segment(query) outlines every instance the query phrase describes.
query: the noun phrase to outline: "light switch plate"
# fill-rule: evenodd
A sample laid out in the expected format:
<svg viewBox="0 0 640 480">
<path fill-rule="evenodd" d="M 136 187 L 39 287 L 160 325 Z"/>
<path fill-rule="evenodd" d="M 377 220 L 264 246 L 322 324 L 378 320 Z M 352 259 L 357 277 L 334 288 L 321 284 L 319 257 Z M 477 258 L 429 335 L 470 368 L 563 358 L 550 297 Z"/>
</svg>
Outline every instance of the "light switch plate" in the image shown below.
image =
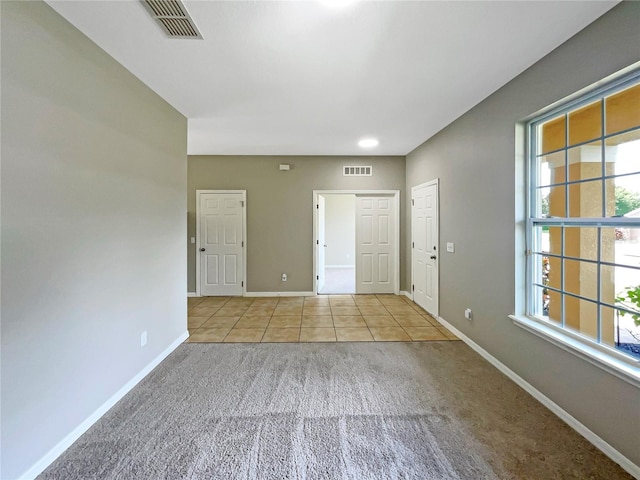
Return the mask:
<svg viewBox="0 0 640 480">
<path fill-rule="evenodd" d="M 449 242 L 446 244 L 447 252 L 452 253 L 456 252 L 455 251 L 455 245 L 453 242 Z"/>
</svg>

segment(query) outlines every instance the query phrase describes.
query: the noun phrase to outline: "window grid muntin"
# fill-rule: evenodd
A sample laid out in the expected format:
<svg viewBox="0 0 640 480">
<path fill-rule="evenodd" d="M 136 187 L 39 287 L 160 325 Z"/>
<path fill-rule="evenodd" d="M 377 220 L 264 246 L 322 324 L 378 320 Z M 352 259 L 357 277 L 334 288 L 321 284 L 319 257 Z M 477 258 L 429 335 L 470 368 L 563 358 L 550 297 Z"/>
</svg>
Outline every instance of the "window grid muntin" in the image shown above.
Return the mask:
<svg viewBox="0 0 640 480">
<path fill-rule="evenodd" d="M 564 175 L 565 183 L 569 178 L 569 161 L 568 154 L 569 132 L 569 110 L 564 113 L 565 129 L 564 156 Z M 564 210 L 564 214 L 563 218 L 570 217 L 570 198 L 568 185 L 566 186 L 564 191 L 565 197 Z M 562 252 L 564 256 L 566 244 L 565 243 L 565 232 L 563 228 L 562 235 Z M 565 310 L 564 294 L 563 294 L 562 311 L 562 323 L 564 328 Z M 565 290 L 565 279 L 563 274 L 562 277 L 562 289 Z"/>
<path fill-rule="evenodd" d="M 562 292 L 560 295 L 561 303 L 561 319 L 560 323 L 564 329 L 565 328 L 566 318 L 566 298 L 565 291 L 566 293 L 565 282 L 565 264 L 564 259 L 560 262 L 561 268 L 560 274 L 561 280 L 560 284 Z M 561 253 L 563 257 L 566 250 L 566 229 L 562 227 L 561 232 Z M 567 194 L 568 189 L 565 188 L 565 214 L 569 213 L 568 212 L 568 203 Z"/>
<path fill-rule="evenodd" d="M 606 185 L 607 181 L 606 168 L 606 130 L 605 126 L 606 122 L 606 103 L 604 95 L 600 103 L 601 125 L 601 173 L 602 183 L 601 187 L 602 191 L 601 196 L 602 205 L 601 209 L 603 217 L 607 217 L 606 202 Z M 601 240 L 601 227 L 599 227 L 598 238 L 598 257 L 600 260 L 601 246 L 600 242 Z M 600 267 L 598 267 L 598 285 L 600 285 Z M 598 308 L 598 317 L 600 318 L 601 315 L 600 308 Z M 598 338 L 598 342 L 600 343 L 600 338 Z M 598 290 L 600 293 L 600 286 Z M 615 207 L 614 209 L 614 215 L 615 213 Z M 600 322 L 598 324 L 600 328 Z"/>
<path fill-rule="evenodd" d="M 597 259 L 596 276 L 597 316 L 597 343 L 602 343 L 602 316 L 601 311 L 602 299 L 601 295 L 602 295 L 601 273 L 602 269 L 602 247 L 601 243 L 602 239 L 602 227 L 597 227 Z M 604 203 L 605 200 L 603 192 L 603 214 L 607 214 Z M 605 183 L 603 180 L 603 190 Z"/>
<path fill-rule="evenodd" d="M 603 177 L 596 177 L 580 180 L 567 181 L 542 185 L 538 185 L 536 188 L 540 189 L 553 187 L 566 186 L 574 184 L 578 184 L 592 181 L 603 180 L 614 180 L 617 178 L 627 177 L 640 174 L 640 170 L 636 172 L 633 172 L 621 174 L 616 174 L 606 175 Z"/>
<path fill-rule="evenodd" d="M 526 307 L 527 315 L 537 318 L 553 328 L 559 328 L 556 323 L 536 314 L 535 287 L 546 288 L 559 294 L 561 301 L 561 315 L 560 330 L 585 338 L 599 347 L 603 347 L 617 357 L 636 363 L 640 361 L 602 342 L 602 306 L 633 314 L 638 312 L 602 301 L 601 269 L 603 265 L 638 269 L 637 267 L 602 261 L 602 227 L 619 227 L 640 228 L 640 220 L 624 217 L 607 217 L 606 204 L 606 184 L 608 180 L 638 174 L 640 171 L 617 175 L 606 175 L 606 139 L 639 130 L 637 126 L 606 134 L 606 99 L 635 84 L 640 80 L 640 71 L 636 71 L 625 78 L 611 83 L 587 95 L 549 111 L 528 123 L 528 153 L 527 183 L 529 190 L 528 201 L 525 207 L 528 218 L 525 240 L 527 256 L 526 265 L 527 282 Z M 594 226 L 598 228 L 597 243 L 597 260 L 589 263 L 597 263 L 597 301 L 567 292 L 565 288 L 564 258 L 579 259 L 575 257 L 565 255 L 565 228 L 562 229 L 561 248 L 562 255 L 550 255 L 542 253 L 541 244 L 541 229 L 537 230 L 535 226 L 570 226 L 581 227 Z M 594 180 L 601 181 L 601 217 L 569 217 L 569 185 L 583 183 Z M 569 164 L 568 153 L 569 149 L 595 142 L 601 141 L 601 176 L 583 180 L 569 181 Z M 597 304 L 597 341 L 565 327 L 565 300 L 566 295 Z M 598 100 L 601 107 L 601 136 L 569 146 L 569 114 Z M 538 129 L 545 123 L 562 115 L 564 119 L 565 147 L 538 154 L 541 148 L 541 139 L 538 135 Z M 541 202 L 537 200 L 543 187 L 550 188 L 554 186 L 565 186 L 565 217 L 541 217 Z M 564 151 L 564 182 L 540 185 L 541 158 Z M 540 269 L 541 262 L 534 262 L 536 255 L 552 256 L 560 259 L 561 270 L 560 274 L 561 290 L 543 285 Z M 540 284 L 534 281 L 540 278 Z"/>
<path fill-rule="evenodd" d="M 578 143 L 574 145 L 567 146 L 539 154 L 533 151 L 532 154 L 536 159 L 546 156 L 555 154 L 560 153 L 568 149 L 579 147 L 583 146 L 588 145 L 597 141 L 603 141 L 603 145 L 606 145 L 606 140 L 636 131 L 640 129 L 639 127 L 635 126 L 623 130 L 608 134 L 584 142 Z M 545 121 L 539 122 L 541 121 L 535 120 L 536 126 L 546 123 Z M 604 101 L 603 103 L 603 113 L 605 113 Z"/>
<path fill-rule="evenodd" d="M 574 294 L 566 290 L 564 275 L 565 271 L 565 260 L 576 261 L 592 264 L 597 266 L 597 304 L 607 306 L 615 309 L 637 314 L 639 312 L 607 303 L 601 299 L 601 271 L 603 266 L 608 267 L 615 268 L 619 267 L 637 271 L 640 271 L 640 266 L 630 265 L 602 260 L 602 226 L 597 226 L 597 255 L 596 260 L 565 254 L 566 227 L 561 229 L 561 254 L 546 252 L 541 249 L 537 250 L 531 249 L 529 257 L 532 259 L 546 257 L 551 257 L 560 260 L 560 276 L 561 290 L 553 287 L 544 285 L 540 282 L 532 281 L 531 284 L 537 286 L 549 289 L 559 293 L 590 301 L 595 301 L 580 295 Z M 538 222 L 533 222 L 532 231 L 537 231 L 536 226 L 564 227 L 567 225 L 542 221 Z M 576 225 L 577 222 L 572 222 L 574 228 L 593 228 L 595 225 Z M 542 279 L 541 272 L 533 278 Z M 540 265 L 542 262 L 533 261 L 534 266 Z M 539 241 L 532 246 L 540 245 Z M 561 311 L 564 315 L 564 304 Z M 632 224 L 637 225 L 637 221 Z M 599 312 L 598 317 L 602 316 Z"/>
<path fill-rule="evenodd" d="M 618 267 L 631 269 L 640 271 L 640 266 L 629 265 L 599 260 L 595 260 L 587 259 L 583 257 L 578 257 L 566 255 L 561 255 L 540 251 L 532 251 L 532 255 L 537 255 L 547 257 L 551 257 L 563 260 L 565 259 L 573 261 L 580 261 L 586 263 L 595 264 L 610 267 Z"/>
<path fill-rule="evenodd" d="M 556 150 L 539 155 L 535 154 L 536 163 L 535 167 L 537 180 L 535 188 L 539 191 L 546 188 L 550 189 L 554 187 L 564 187 L 565 205 L 565 216 L 570 209 L 570 191 L 569 186 L 592 182 L 601 181 L 601 191 L 602 217 L 593 217 L 596 218 L 606 218 L 606 183 L 609 179 L 614 181 L 619 178 L 629 177 L 635 175 L 640 175 L 640 168 L 636 171 L 620 174 L 606 174 L 606 139 L 615 137 L 636 131 L 640 131 L 640 127 L 633 127 L 620 132 L 617 132 L 595 139 L 601 143 L 601 167 L 602 175 L 598 177 L 592 177 L 584 179 L 574 180 L 569 180 L 569 170 L 568 151 L 579 145 L 566 146 Z M 540 159 L 554 153 L 559 153 L 565 151 L 564 178 L 564 182 L 541 183 L 540 174 Z M 605 103 L 603 100 L 601 111 L 602 115 L 606 114 Z M 565 131 L 565 142 L 568 141 L 569 130 L 568 125 Z M 582 146 L 594 143 L 594 138 L 588 142 L 581 144 Z M 538 199 L 533 199 L 533 205 L 539 205 Z M 603 132 L 606 124 L 603 120 L 601 128 Z M 568 116 L 566 113 L 565 120 Z M 585 218 L 583 217 L 574 217 L 577 218 Z"/>
<path fill-rule="evenodd" d="M 617 306 L 604 301 L 600 302 L 590 298 L 579 295 L 569 292 L 560 290 L 553 287 L 545 286 L 539 283 L 533 283 L 531 285 L 542 288 L 546 288 L 560 294 L 572 297 L 581 300 L 583 300 L 606 307 L 616 310 L 623 311 L 630 314 L 637 314 L 638 312 L 623 306 Z"/>
</svg>

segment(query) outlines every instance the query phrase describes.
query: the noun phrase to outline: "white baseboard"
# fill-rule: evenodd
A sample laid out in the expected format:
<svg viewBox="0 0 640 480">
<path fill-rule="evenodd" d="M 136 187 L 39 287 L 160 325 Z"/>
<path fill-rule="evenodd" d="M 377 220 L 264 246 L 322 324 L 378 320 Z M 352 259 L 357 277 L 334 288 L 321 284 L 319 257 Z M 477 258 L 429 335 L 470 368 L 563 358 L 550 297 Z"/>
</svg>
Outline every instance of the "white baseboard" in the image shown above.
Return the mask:
<svg viewBox="0 0 640 480">
<path fill-rule="evenodd" d="M 305 292 L 307 291 L 299 292 L 246 292 L 244 297 L 278 297 L 311 296 L 317 295 L 311 291 Z M 399 295 L 403 295 L 410 299 L 412 299 L 411 295 L 407 292 L 403 291 L 399 291 Z"/>
<path fill-rule="evenodd" d="M 412 296 L 409 292 L 405 291 L 401 291 L 400 290 L 399 295 L 404 296 L 410 299 L 411 300 L 413 300 Z"/>
<path fill-rule="evenodd" d="M 441 317 L 438 317 L 438 321 L 446 327 L 477 353 L 490 363 L 501 372 L 541 403 L 562 420 L 630 474 L 640 480 L 640 467 L 634 463 L 562 408 L 497 359 L 468 337 Z"/>
<path fill-rule="evenodd" d="M 325 265 L 325 269 L 355 269 L 355 265 Z"/>
<path fill-rule="evenodd" d="M 30 480 L 34 479 L 50 465 L 69 447 L 97 421 L 111 408 L 131 390 L 163 360 L 188 338 L 189 334 L 186 330 L 163 351 L 122 387 L 102 405 L 87 418 L 24 473 L 20 476 L 20 480 Z"/>
<path fill-rule="evenodd" d="M 187 297 L 197 297 L 199 296 L 195 293 L 197 292 L 187 292 Z"/>
<path fill-rule="evenodd" d="M 306 296 L 315 296 L 315 293 L 311 291 L 305 292 L 307 291 L 297 291 L 295 292 L 246 292 L 245 295 L 247 297 L 285 297 Z"/>
</svg>

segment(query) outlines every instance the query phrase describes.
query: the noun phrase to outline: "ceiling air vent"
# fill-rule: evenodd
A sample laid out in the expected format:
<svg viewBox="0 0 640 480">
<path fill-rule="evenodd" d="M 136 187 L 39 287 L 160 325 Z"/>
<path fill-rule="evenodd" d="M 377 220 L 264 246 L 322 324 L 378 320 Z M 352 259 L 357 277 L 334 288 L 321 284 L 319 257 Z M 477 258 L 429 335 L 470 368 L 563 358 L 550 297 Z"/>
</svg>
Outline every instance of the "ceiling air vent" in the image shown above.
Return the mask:
<svg viewBox="0 0 640 480">
<path fill-rule="evenodd" d="M 343 176 L 372 176 L 372 166 L 343 166 Z"/>
<path fill-rule="evenodd" d="M 142 3 L 167 35 L 168 37 L 173 38 L 202 39 L 203 38 L 181 1 L 177 0 L 141 0 Z"/>
</svg>

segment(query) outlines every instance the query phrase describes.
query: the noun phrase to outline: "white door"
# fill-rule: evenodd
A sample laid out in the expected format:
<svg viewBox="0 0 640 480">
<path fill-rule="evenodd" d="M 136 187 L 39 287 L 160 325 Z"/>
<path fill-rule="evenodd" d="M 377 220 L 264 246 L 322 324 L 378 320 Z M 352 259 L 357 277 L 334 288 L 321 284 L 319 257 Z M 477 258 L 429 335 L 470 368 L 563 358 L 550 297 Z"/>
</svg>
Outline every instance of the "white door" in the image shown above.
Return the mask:
<svg viewBox="0 0 640 480">
<path fill-rule="evenodd" d="M 317 249 L 318 253 L 317 278 L 317 291 L 320 292 L 324 286 L 325 282 L 325 268 L 326 260 L 325 262 L 326 252 L 326 231 L 325 224 L 326 226 L 325 209 L 325 197 L 319 194 L 317 211 L 318 217 L 318 232 Z"/>
<path fill-rule="evenodd" d="M 412 222 L 412 268 L 413 300 L 432 315 L 438 317 L 438 192 L 438 182 L 430 182 L 412 188 L 412 210 L 411 214 Z"/>
<path fill-rule="evenodd" d="M 382 196 L 356 195 L 356 293 L 395 293 L 395 218 L 394 196 Z"/>
<path fill-rule="evenodd" d="M 200 295 L 206 296 L 243 295 L 243 250 L 244 246 L 243 223 L 244 195 L 240 193 L 200 193 L 199 228 Z"/>
</svg>

